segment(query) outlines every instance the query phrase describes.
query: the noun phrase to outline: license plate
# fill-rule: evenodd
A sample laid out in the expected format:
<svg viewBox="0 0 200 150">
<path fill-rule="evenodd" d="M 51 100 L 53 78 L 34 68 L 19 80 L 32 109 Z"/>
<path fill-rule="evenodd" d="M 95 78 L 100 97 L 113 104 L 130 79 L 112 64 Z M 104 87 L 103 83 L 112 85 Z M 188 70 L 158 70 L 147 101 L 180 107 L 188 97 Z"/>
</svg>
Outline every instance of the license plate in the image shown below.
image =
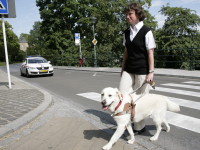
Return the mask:
<svg viewBox="0 0 200 150">
<path fill-rule="evenodd" d="M 48 70 L 40 70 L 40 72 L 48 72 Z"/>
</svg>

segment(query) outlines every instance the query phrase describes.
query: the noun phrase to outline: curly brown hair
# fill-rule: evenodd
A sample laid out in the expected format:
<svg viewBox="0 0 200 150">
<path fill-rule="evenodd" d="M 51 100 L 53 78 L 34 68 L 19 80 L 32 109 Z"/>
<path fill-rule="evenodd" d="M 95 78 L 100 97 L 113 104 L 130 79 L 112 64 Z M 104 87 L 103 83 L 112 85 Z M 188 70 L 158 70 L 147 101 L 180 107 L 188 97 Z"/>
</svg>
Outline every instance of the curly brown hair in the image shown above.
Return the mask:
<svg viewBox="0 0 200 150">
<path fill-rule="evenodd" d="M 139 21 L 143 21 L 146 17 L 145 13 L 143 9 L 140 5 L 136 3 L 132 3 L 132 4 L 127 5 L 124 10 L 124 12 L 126 15 L 129 11 L 134 10 L 136 15 L 139 19 Z"/>
</svg>

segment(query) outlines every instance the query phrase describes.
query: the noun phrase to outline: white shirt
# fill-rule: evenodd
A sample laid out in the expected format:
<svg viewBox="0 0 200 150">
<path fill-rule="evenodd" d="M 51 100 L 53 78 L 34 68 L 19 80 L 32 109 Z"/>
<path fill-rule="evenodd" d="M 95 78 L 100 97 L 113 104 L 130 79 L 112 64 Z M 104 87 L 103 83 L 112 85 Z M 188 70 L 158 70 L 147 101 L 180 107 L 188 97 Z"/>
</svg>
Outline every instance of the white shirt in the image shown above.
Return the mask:
<svg viewBox="0 0 200 150">
<path fill-rule="evenodd" d="M 147 50 L 156 48 L 156 46 L 152 31 L 150 30 L 145 36 L 145 40 L 146 48 Z M 137 34 L 144 24 L 143 21 L 141 21 L 135 25 L 133 29 L 130 25 L 130 39 L 132 42 L 134 38 Z M 125 34 L 124 37 L 123 44 L 125 47 L 125 42 L 126 42 L 125 38 Z"/>
</svg>

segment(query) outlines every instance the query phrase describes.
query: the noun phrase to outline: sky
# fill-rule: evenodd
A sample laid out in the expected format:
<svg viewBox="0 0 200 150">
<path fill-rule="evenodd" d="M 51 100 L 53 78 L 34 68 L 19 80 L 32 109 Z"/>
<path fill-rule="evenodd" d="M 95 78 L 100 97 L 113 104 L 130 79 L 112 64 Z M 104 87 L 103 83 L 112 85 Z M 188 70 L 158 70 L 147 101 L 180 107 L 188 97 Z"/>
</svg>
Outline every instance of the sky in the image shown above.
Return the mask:
<svg viewBox="0 0 200 150">
<path fill-rule="evenodd" d="M 37 6 L 36 5 L 36 0 L 15 0 L 16 10 L 16 18 L 10 18 L 4 19 L 7 21 L 12 25 L 14 33 L 19 37 L 21 33 L 25 33 L 29 34 L 30 30 L 32 30 L 35 21 L 41 21 L 39 11 Z M 155 17 L 158 22 L 158 26 L 159 28 L 162 27 L 163 23 L 164 23 L 165 17 L 160 14 L 159 11 L 164 4 L 165 7 L 167 3 L 169 3 L 171 7 L 177 7 L 188 8 L 192 10 L 195 10 L 198 15 L 200 16 L 200 0 L 152 0 L 152 5 L 149 10 L 150 13 Z M 198 28 L 199 29 L 200 31 L 200 28 Z"/>
<path fill-rule="evenodd" d="M 162 27 L 165 21 L 166 16 L 161 15 L 161 13 L 159 12 L 162 6 L 166 6 L 168 2 L 170 5 L 170 7 L 177 7 L 188 8 L 197 12 L 195 13 L 200 16 L 200 0 L 152 0 L 152 5 L 149 10 L 150 13 L 155 17 L 158 22 L 158 28 Z M 200 31 L 200 28 L 198 28 L 199 29 Z"/>
</svg>

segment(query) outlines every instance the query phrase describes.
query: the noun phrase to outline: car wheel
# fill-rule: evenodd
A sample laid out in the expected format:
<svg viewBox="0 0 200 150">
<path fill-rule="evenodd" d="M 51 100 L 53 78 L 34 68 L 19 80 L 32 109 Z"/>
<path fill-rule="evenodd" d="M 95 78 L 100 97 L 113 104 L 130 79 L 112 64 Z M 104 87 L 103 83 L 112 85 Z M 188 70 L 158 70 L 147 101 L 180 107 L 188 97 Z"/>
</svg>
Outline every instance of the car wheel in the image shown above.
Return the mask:
<svg viewBox="0 0 200 150">
<path fill-rule="evenodd" d="M 26 77 L 29 78 L 30 76 L 28 72 L 28 70 L 26 70 Z"/>
<path fill-rule="evenodd" d="M 49 74 L 49 76 L 53 76 L 53 74 Z"/>
<path fill-rule="evenodd" d="M 23 76 L 24 76 L 24 75 L 21 70 L 20 68 L 20 75 Z"/>
</svg>

